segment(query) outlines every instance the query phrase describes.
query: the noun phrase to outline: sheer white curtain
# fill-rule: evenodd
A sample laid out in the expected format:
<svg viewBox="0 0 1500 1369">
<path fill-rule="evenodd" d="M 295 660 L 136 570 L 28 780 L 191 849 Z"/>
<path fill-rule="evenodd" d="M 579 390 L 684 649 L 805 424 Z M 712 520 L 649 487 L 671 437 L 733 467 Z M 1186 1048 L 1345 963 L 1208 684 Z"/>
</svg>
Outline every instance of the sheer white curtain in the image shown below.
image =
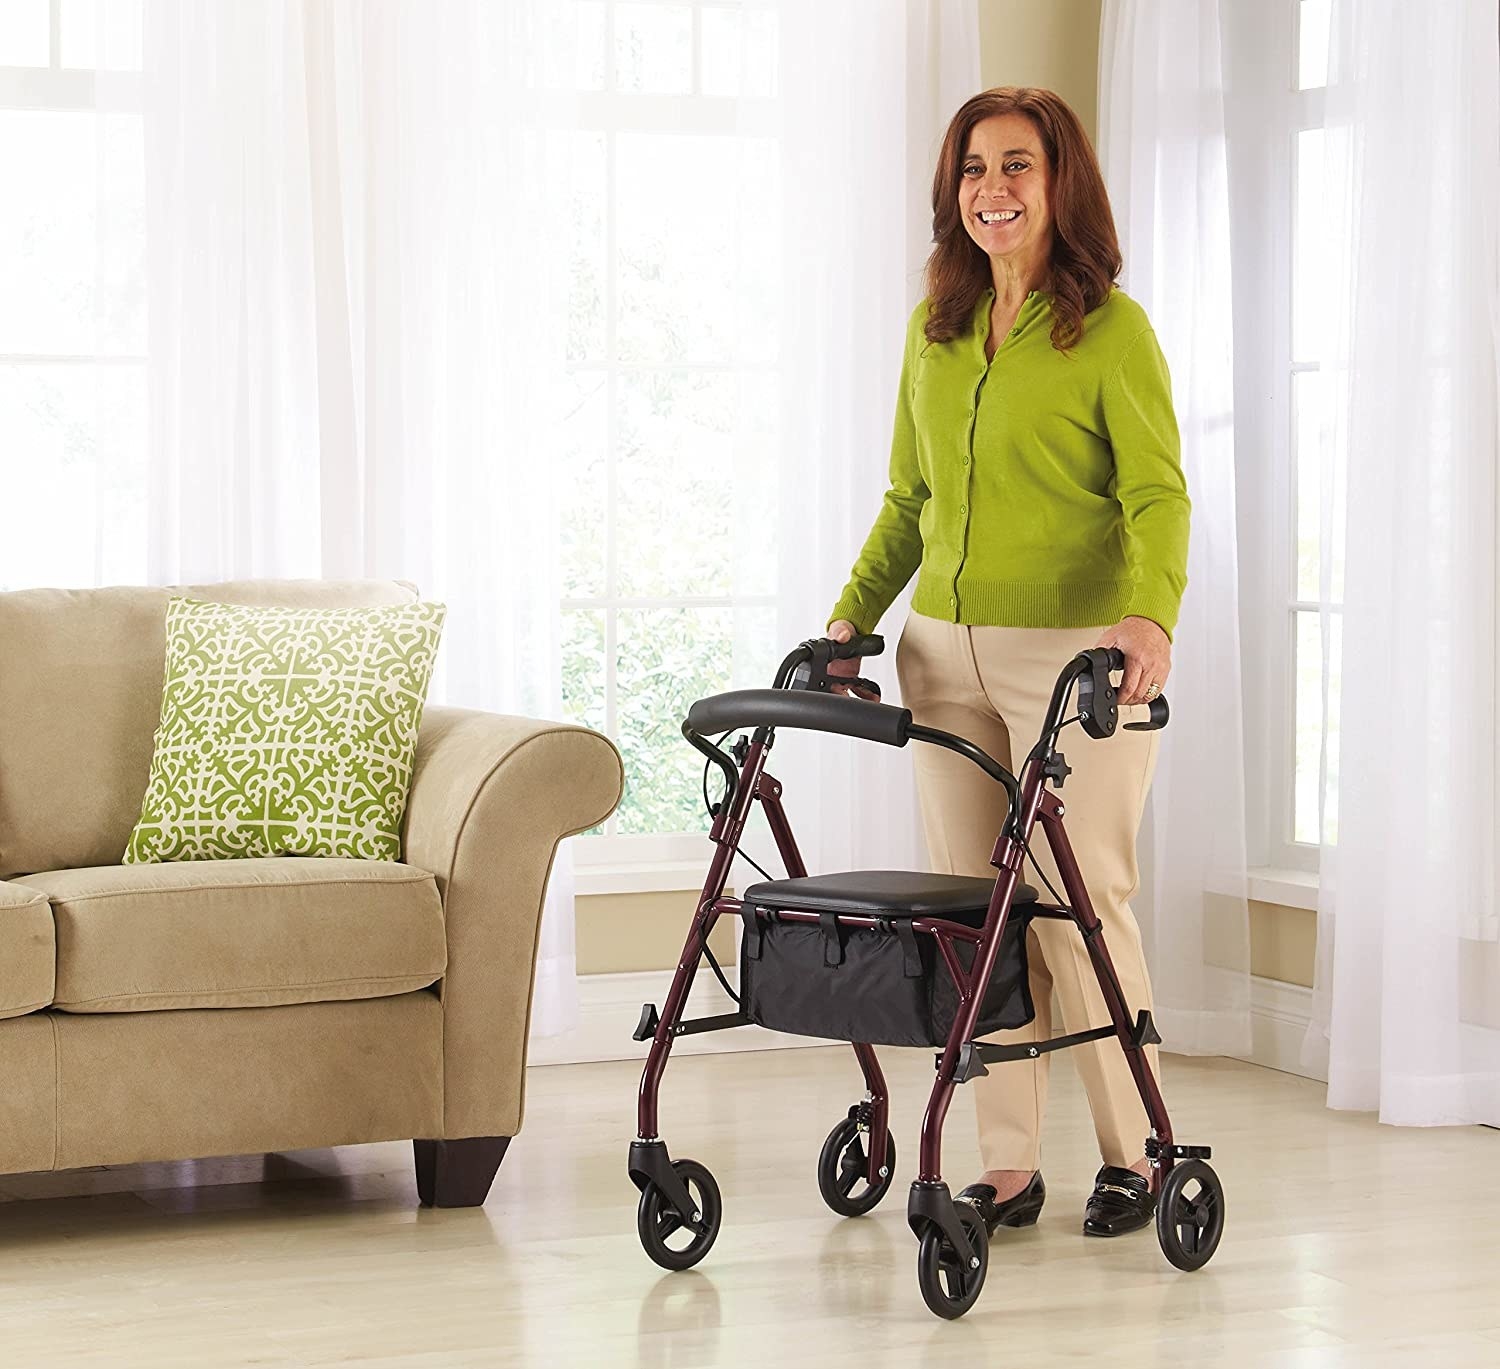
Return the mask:
<svg viewBox="0 0 1500 1369">
<path fill-rule="evenodd" d="M 1234 469 L 1233 360 L 1229 259 L 1230 233 L 1219 7 L 1194 0 L 1104 0 L 1101 29 L 1099 150 L 1123 250 L 1122 287 L 1147 309 L 1171 369 L 1185 473 L 1193 507 L 1187 590 L 1173 644 L 1172 719 L 1164 733 L 1140 845 L 1142 885 L 1132 904 L 1143 929 L 1159 1024 L 1169 1050 L 1192 1054 L 1247 1054 L 1250 1046 L 1248 913 L 1245 898 L 1246 837 Z"/>
<path fill-rule="evenodd" d="M 885 493 L 905 323 L 922 294 L 922 268 L 931 247 L 931 184 L 942 134 L 956 109 L 980 88 L 977 6 L 970 0 L 790 0 L 782 5 L 781 90 L 784 261 L 779 506 L 775 511 L 780 559 L 775 638 L 781 651 L 822 632 Z M 789 730 L 779 734 L 769 768 L 785 785 L 787 811 L 809 870 L 926 867 L 909 752 Z M 882 621 L 888 650 L 865 661 L 865 674 L 880 682 L 886 702 L 899 702 L 894 652 L 909 606 L 909 587 Z M 768 835 L 756 835 L 751 852 L 774 851 Z"/>
<path fill-rule="evenodd" d="M 1338 716 L 1338 755 L 1324 756 L 1324 812 L 1314 1026 L 1307 1041 L 1311 1063 L 1327 1068 L 1329 1106 L 1378 1111 L 1382 1121 L 1408 1125 L 1500 1123 L 1500 951 L 1496 938 L 1497 736 L 1497 377 L 1500 300 L 1500 61 L 1494 0 L 1415 6 L 1385 0 L 1335 1 L 1330 47 L 1328 205 L 1342 276 L 1335 282 L 1331 422 L 1335 459 L 1324 476 L 1323 567 L 1338 536 L 1344 543 L 1341 673 L 1325 672 L 1325 717 Z M 1338 614 L 1324 611 L 1324 661 L 1333 659 Z"/>
<path fill-rule="evenodd" d="M 150 335 L 149 576 L 154 583 L 248 576 L 382 576 L 407 578 L 450 607 L 434 700 L 538 717 L 561 716 L 557 597 L 557 491 L 547 403 L 564 351 L 564 263 L 553 247 L 569 167 L 547 155 L 537 116 L 544 58 L 556 58 L 557 34 L 542 42 L 543 0 L 450 0 L 431 6 L 369 0 L 270 0 L 252 5 L 146 0 L 144 32 L 146 203 Z M 571 858 L 565 842 L 552 871 L 543 927 L 532 1029 L 542 1035 L 567 1028 L 576 1014 Z"/>
<path fill-rule="evenodd" d="M 151 578 L 173 580 L 249 574 L 402 575 L 451 605 L 439 699 L 540 716 L 559 715 L 560 559 L 608 536 L 647 594 L 692 594 L 704 524 L 726 529 L 735 652 L 711 687 L 768 683 L 768 659 L 821 630 L 882 493 L 904 321 L 919 292 L 933 159 L 947 115 L 978 86 L 977 15 L 972 0 L 848 0 L 744 6 L 745 24 L 773 15 L 775 71 L 700 71 L 705 89 L 734 91 L 684 131 L 652 89 L 671 87 L 684 7 L 569 5 L 552 0 L 448 0 L 442 5 L 275 0 L 255 7 L 147 0 L 145 82 L 151 325 Z M 787 736 L 774 758 L 810 867 L 920 863 L 909 757 L 829 739 Z M 566 1029 L 574 999 L 570 867 L 560 858 L 549 896 L 535 1018 L 540 1031 Z M 644 529 L 629 484 L 646 447 L 670 518 Z M 727 486 L 692 481 L 728 444 L 736 469 Z M 690 491 L 712 485 L 734 508 L 692 506 Z M 639 765 L 636 783 L 670 783 L 672 756 L 657 773 Z M 644 91 L 612 127 L 612 95 Z M 693 18 L 706 38 L 735 5 Z M 578 332 L 578 317 L 598 319 L 610 342 Z M 601 444 L 613 443 L 613 474 L 606 477 Z M 889 657 L 871 667 L 895 688 Z M 677 717 L 650 723 L 675 738 Z M 570 376 L 579 358 L 601 370 Z"/>
</svg>

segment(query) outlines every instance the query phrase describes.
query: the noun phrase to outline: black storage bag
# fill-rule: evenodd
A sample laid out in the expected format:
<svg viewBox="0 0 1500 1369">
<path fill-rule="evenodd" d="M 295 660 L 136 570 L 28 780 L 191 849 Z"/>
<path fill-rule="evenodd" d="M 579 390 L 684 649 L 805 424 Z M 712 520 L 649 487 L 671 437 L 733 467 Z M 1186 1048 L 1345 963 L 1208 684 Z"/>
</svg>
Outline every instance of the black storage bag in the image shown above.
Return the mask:
<svg viewBox="0 0 1500 1369">
<path fill-rule="evenodd" d="M 947 1041 L 958 1005 L 958 993 L 934 936 L 911 932 L 909 923 L 898 936 L 895 918 L 885 921 L 892 931 L 836 925 L 828 914 L 817 923 L 783 921 L 758 908 L 742 934 L 740 982 L 742 1009 L 753 1022 L 773 1030 L 812 1037 L 897 1046 L 943 1046 Z M 1028 982 L 1024 910 L 1012 909 L 974 1035 L 1023 1026 L 1034 1018 Z M 956 940 L 953 947 L 965 973 L 972 967 L 975 944 Z"/>
</svg>

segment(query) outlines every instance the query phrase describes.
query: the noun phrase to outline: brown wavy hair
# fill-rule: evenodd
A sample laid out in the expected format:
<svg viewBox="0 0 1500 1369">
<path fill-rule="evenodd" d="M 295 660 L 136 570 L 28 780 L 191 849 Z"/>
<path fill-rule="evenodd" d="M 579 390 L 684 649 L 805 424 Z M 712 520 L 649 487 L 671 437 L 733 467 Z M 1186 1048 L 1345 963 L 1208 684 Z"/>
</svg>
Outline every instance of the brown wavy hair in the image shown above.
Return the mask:
<svg viewBox="0 0 1500 1369">
<path fill-rule="evenodd" d="M 956 112 L 945 134 L 934 177 L 932 194 L 934 247 L 926 265 L 925 286 L 931 304 L 924 332 L 931 343 L 951 340 L 969 331 L 980 296 L 994 282 L 988 256 L 971 238 L 962 222 L 957 195 L 971 129 L 981 121 L 998 115 L 1019 114 L 1027 117 L 1039 132 L 1050 169 L 1049 203 L 1054 223 L 1049 285 L 1054 317 L 1051 341 L 1059 351 L 1076 346 L 1083 336 L 1083 317 L 1106 300 L 1123 265 L 1108 195 L 1096 155 L 1077 116 L 1060 96 L 1046 89 L 1001 86 L 973 96 Z"/>
</svg>

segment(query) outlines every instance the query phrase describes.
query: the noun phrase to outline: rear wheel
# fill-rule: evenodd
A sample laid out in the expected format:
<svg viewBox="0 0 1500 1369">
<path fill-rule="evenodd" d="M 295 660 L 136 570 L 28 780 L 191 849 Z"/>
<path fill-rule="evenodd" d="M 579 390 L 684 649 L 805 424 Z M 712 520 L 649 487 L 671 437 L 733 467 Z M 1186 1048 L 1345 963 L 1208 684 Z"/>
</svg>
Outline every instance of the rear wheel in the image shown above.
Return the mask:
<svg viewBox="0 0 1500 1369">
<path fill-rule="evenodd" d="M 841 1216 L 861 1216 L 877 1206 L 892 1185 L 895 1163 L 895 1143 L 888 1129 L 886 1136 L 885 1155 L 881 1172 L 872 1184 L 868 1177 L 868 1157 L 863 1138 L 865 1134 L 854 1117 L 840 1120 L 826 1138 L 819 1157 L 817 1171 L 819 1191 L 828 1207 Z"/>
</svg>

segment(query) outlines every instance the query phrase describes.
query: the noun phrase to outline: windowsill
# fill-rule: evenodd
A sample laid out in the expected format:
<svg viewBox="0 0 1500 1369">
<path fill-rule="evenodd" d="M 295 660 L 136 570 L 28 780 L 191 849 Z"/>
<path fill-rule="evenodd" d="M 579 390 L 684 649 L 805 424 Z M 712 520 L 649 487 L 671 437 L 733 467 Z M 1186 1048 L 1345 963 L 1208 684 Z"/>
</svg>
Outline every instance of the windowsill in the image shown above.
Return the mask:
<svg viewBox="0 0 1500 1369">
<path fill-rule="evenodd" d="M 616 866 L 576 866 L 574 873 L 575 893 L 580 896 L 701 890 L 708 871 L 708 861 L 702 860 L 629 863 Z"/>
<path fill-rule="evenodd" d="M 1318 905 L 1318 875 L 1312 872 L 1268 866 L 1248 868 L 1246 896 L 1250 900 L 1294 907 L 1315 912 Z"/>
<path fill-rule="evenodd" d="M 582 866 L 574 868 L 575 893 L 580 896 L 701 890 L 707 871 L 706 861 L 666 861 L 612 866 Z M 1318 881 L 1316 873 L 1262 865 L 1248 869 L 1245 896 L 1251 900 L 1316 911 L 1318 900 Z"/>
</svg>

